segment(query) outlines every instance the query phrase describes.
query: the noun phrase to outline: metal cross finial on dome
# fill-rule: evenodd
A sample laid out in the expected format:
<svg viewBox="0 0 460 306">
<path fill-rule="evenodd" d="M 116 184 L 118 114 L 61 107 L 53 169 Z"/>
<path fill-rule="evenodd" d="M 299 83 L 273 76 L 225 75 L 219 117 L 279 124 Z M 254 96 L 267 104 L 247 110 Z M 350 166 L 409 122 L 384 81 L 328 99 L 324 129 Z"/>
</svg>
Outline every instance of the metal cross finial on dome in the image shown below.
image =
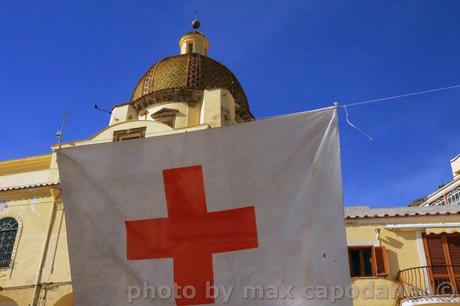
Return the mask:
<svg viewBox="0 0 460 306">
<path fill-rule="evenodd" d="M 198 15 L 196 11 L 195 13 L 195 18 L 192 22 L 192 27 L 194 30 L 198 30 L 199 26 L 200 28 L 200 23 L 198 19 Z"/>
</svg>

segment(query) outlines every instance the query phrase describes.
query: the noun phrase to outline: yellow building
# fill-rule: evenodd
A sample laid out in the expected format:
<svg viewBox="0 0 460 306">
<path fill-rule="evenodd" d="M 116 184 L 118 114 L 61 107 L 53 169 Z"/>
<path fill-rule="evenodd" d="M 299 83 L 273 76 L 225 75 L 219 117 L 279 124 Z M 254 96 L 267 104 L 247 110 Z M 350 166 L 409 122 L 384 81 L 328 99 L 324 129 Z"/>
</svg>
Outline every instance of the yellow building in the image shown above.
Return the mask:
<svg viewBox="0 0 460 306">
<path fill-rule="evenodd" d="M 0 300 L 0 305 L 39 305 L 40 300 L 51 300 L 56 305 L 69 305 L 71 301 L 71 288 L 65 227 L 63 204 L 60 197 L 57 172 L 56 168 L 51 168 L 52 154 L 9 161 L 0 162 Z"/>
<path fill-rule="evenodd" d="M 350 267 L 353 284 L 361 294 L 355 300 L 354 305 L 460 305 L 460 205 L 460 155 L 451 160 L 453 177 L 452 181 L 440 187 L 429 195 L 413 202 L 409 207 L 373 209 L 366 206 L 345 208 L 345 217 Z"/>
<path fill-rule="evenodd" d="M 389 209 L 350 208 L 346 210 L 346 219 L 350 262 L 354 285 L 364 292 L 355 298 L 355 305 L 400 305 L 401 299 L 405 306 L 428 299 L 427 306 L 447 302 L 437 297 L 443 287 L 432 289 L 447 281 L 455 285 L 450 290 L 456 293 L 460 282 L 455 264 L 460 264 L 460 249 L 456 234 L 452 233 L 460 223 L 460 208 L 447 207 L 420 207 Z M 61 198 L 55 151 L 59 145 L 54 145 L 50 154 L 0 162 L 0 305 L 46 305 L 65 306 L 72 305 L 72 291 L 63 202 Z M 108 127 L 86 140 L 62 143 L 62 147 L 83 145 L 165 135 L 215 127 L 253 120 L 245 93 L 235 76 L 223 65 L 207 56 L 210 45 L 206 36 L 198 31 L 199 23 L 195 21 L 193 31 L 186 34 L 179 41 L 180 54 L 164 58 L 148 69 L 135 87 L 130 102 L 113 107 Z M 402 285 L 404 289 L 401 295 L 381 297 L 377 287 L 382 286 L 392 290 Z M 364 295 L 373 293 L 372 298 Z"/>
<path fill-rule="evenodd" d="M 346 228 L 350 267 L 353 284 L 356 288 L 354 305 L 402 305 L 406 306 L 415 305 L 460 305 L 460 298 L 454 297 L 460 290 L 460 233 L 460 206 L 430 207 L 413 207 L 373 209 L 364 206 L 345 208 L 345 214 Z"/>
</svg>

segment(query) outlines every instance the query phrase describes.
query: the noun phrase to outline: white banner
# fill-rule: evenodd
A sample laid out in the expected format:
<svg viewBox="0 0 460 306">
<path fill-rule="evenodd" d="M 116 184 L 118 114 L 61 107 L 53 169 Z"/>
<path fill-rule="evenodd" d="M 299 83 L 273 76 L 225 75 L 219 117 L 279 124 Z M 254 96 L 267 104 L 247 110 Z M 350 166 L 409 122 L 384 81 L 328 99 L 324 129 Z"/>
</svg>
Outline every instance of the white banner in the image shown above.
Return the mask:
<svg viewBox="0 0 460 306">
<path fill-rule="evenodd" d="M 352 305 L 346 293 L 350 283 L 344 225 L 337 116 L 334 107 L 320 110 L 219 128 L 158 137 L 61 149 L 58 156 L 60 175 L 64 198 L 75 305 L 80 306 L 123 305 L 197 305 L 204 304 L 241 305 Z"/>
</svg>

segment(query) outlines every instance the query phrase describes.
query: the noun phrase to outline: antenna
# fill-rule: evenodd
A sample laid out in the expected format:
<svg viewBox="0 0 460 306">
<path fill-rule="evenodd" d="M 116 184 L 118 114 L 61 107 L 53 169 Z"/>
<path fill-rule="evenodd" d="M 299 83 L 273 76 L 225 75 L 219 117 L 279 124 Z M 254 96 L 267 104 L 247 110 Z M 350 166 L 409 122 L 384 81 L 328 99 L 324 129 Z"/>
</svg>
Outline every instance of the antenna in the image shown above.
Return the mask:
<svg viewBox="0 0 460 306">
<path fill-rule="evenodd" d="M 63 118 L 62 120 L 60 129 L 55 134 L 58 139 L 58 151 L 61 147 L 63 134 L 66 121 L 67 117 L 67 113 L 68 112 L 64 111 Z"/>
</svg>

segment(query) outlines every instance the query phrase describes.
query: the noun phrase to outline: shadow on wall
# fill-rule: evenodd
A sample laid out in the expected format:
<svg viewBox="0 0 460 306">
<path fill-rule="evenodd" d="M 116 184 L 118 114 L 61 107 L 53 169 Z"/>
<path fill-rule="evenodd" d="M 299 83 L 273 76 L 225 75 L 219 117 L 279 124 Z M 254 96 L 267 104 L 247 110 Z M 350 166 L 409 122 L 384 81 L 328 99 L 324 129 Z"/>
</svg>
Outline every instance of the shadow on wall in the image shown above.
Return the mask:
<svg viewBox="0 0 460 306">
<path fill-rule="evenodd" d="M 73 298 L 72 293 L 69 293 L 58 300 L 53 306 L 73 306 Z M 0 306 L 4 306 L 1 304 L 0 302 Z"/>
<path fill-rule="evenodd" d="M 13 300 L 7 297 L 3 296 L 0 295 L 0 306 L 18 306 L 18 304 Z"/>
<path fill-rule="evenodd" d="M 414 266 L 418 266 L 418 248 L 413 249 L 415 244 L 416 236 L 414 232 L 403 232 L 399 231 L 397 232 L 392 232 L 392 236 L 388 235 L 380 238 L 380 242 L 387 247 L 387 252 L 390 270 L 390 275 L 392 279 L 396 279 L 398 274 L 401 269 L 401 261 L 404 257 L 413 256 L 409 261 Z M 406 269 L 408 262 L 402 262 L 403 269 Z"/>
</svg>

